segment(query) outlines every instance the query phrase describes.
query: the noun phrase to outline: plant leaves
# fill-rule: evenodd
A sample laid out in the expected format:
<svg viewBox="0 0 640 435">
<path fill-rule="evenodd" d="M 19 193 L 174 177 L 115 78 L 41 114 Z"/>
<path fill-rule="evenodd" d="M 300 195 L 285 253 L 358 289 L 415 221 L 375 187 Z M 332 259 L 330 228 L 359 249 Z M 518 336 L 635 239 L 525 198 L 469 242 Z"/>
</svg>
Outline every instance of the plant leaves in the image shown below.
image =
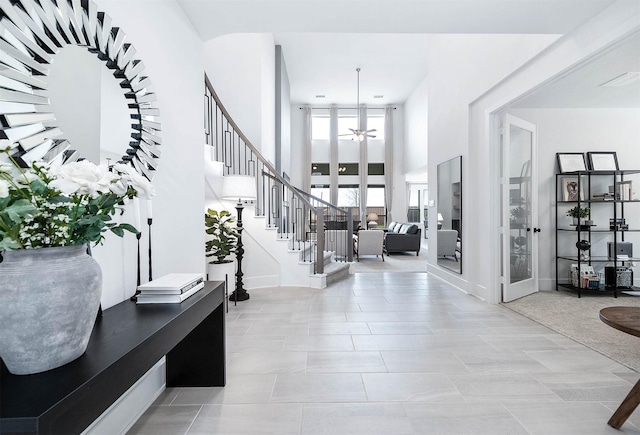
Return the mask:
<svg viewBox="0 0 640 435">
<path fill-rule="evenodd" d="M 25 199 L 20 199 L 4 209 L 4 214 L 12 221 L 18 223 L 23 221 L 27 217 L 36 216 L 38 213 L 37 208 L 29 201 Z"/>
</svg>

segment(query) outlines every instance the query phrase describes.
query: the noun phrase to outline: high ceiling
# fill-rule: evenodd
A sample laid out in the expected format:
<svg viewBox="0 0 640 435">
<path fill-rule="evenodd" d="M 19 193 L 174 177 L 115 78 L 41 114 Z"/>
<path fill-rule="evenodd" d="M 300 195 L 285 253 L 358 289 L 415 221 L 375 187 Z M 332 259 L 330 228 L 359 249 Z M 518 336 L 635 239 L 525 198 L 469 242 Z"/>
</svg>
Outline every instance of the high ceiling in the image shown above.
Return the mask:
<svg viewBox="0 0 640 435">
<path fill-rule="evenodd" d="M 426 59 L 417 48 L 426 47 L 429 33 L 474 34 L 535 34 L 558 35 L 569 33 L 611 5 L 616 0 L 178 0 L 204 41 L 224 34 L 233 33 L 272 33 L 276 44 L 282 46 L 291 85 L 291 100 L 295 103 L 311 103 L 319 105 L 340 104 L 354 104 L 356 95 L 356 68 L 361 67 L 361 104 L 401 104 L 425 77 L 427 68 Z M 373 95 L 384 95 L 383 99 L 373 99 Z M 325 95 L 325 99 L 316 99 L 318 94 Z"/>
<path fill-rule="evenodd" d="M 604 87 L 600 85 L 629 72 L 640 72 L 640 34 L 636 33 L 590 62 L 574 71 L 569 72 L 556 80 L 516 102 L 514 107 L 519 108 L 640 108 L 640 78 L 624 86 Z"/>
</svg>

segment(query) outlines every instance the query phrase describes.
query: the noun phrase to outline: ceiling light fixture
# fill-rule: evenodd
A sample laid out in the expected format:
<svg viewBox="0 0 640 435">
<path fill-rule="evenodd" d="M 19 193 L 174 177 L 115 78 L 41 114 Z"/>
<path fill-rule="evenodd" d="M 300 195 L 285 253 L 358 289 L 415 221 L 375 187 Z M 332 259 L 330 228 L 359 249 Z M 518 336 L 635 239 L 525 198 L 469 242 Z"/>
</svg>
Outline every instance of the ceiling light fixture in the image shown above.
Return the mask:
<svg viewBox="0 0 640 435">
<path fill-rule="evenodd" d="M 376 131 L 376 129 L 366 130 L 361 130 L 360 115 L 360 105 L 359 101 L 360 87 L 359 82 L 360 84 L 360 73 L 361 69 L 357 67 L 357 108 L 356 106 L 357 114 L 357 128 L 353 129 L 349 128 L 352 133 L 339 135 L 340 136 L 346 136 L 353 135 L 352 140 L 362 142 L 367 137 L 375 138 L 377 136 L 369 134 Z"/>
<path fill-rule="evenodd" d="M 625 86 L 630 84 L 640 79 L 640 72 L 627 72 L 606 82 L 600 85 L 600 87 L 616 87 Z"/>
</svg>

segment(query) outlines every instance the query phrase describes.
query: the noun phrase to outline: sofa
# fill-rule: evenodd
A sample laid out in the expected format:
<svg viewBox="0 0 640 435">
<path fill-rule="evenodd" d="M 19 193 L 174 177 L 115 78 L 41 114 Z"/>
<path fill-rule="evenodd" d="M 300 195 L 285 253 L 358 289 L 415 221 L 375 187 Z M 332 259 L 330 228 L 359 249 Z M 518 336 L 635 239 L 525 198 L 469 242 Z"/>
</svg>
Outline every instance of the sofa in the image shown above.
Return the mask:
<svg viewBox="0 0 640 435">
<path fill-rule="evenodd" d="M 421 230 L 418 225 L 405 223 L 391 222 L 387 227 L 384 239 L 384 252 L 388 254 L 404 252 L 416 252 L 416 255 L 419 255 L 421 243 Z"/>
</svg>

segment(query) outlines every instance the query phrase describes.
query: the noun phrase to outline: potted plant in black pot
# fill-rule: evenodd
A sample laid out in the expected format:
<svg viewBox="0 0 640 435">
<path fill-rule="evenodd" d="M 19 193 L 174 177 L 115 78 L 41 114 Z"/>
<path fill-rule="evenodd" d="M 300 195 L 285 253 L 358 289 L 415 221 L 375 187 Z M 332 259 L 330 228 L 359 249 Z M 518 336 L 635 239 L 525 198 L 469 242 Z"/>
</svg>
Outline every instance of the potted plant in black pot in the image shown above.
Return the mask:
<svg viewBox="0 0 640 435">
<path fill-rule="evenodd" d="M 208 208 L 205 217 L 205 225 L 207 237 L 205 247 L 206 257 L 214 257 L 213 260 L 208 262 L 208 280 L 213 281 L 223 281 L 227 282 L 227 290 L 229 295 L 235 288 L 235 262 L 233 258 L 229 258 L 235 251 L 237 246 L 238 234 L 235 224 L 235 220 L 228 210 L 223 210 L 219 212 Z"/>
</svg>

